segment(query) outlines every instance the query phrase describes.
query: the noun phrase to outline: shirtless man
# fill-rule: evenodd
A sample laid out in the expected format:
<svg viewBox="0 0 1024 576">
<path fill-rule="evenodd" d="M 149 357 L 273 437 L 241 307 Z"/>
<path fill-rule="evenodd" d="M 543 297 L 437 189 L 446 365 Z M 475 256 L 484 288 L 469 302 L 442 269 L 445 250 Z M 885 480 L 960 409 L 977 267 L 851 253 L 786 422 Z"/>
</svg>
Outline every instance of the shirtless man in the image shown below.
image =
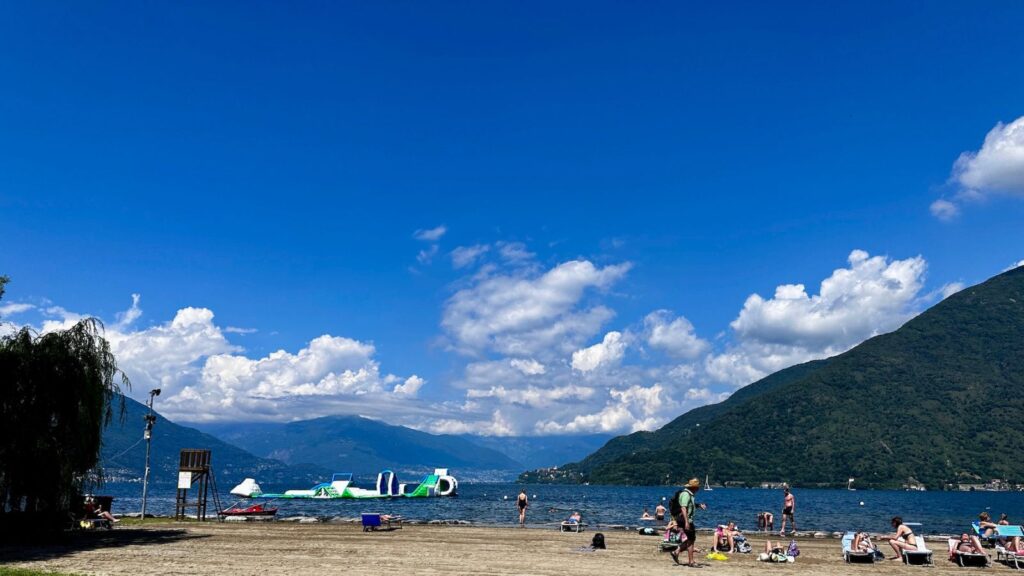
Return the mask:
<svg viewBox="0 0 1024 576">
<path fill-rule="evenodd" d="M 795 511 L 795 498 L 788 487 L 784 489 L 784 505 L 782 513 L 782 520 L 780 532 L 780 535 L 784 535 L 786 531 L 787 518 L 792 525 L 792 531 L 796 532 L 797 528 L 794 515 Z"/>
<path fill-rule="evenodd" d="M 659 503 L 655 510 L 655 520 L 660 521 L 664 520 L 666 512 L 665 506 Z"/>
</svg>

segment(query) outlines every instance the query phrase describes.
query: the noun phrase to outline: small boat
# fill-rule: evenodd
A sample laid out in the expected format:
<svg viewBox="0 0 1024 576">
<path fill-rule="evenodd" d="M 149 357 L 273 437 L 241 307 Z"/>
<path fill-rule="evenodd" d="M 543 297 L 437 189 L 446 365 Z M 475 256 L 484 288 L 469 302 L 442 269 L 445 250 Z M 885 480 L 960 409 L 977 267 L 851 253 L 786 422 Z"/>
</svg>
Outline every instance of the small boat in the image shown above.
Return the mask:
<svg viewBox="0 0 1024 576">
<path fill-rule="evenodd" d="M 242 502 L 239 502 L 222 511 L 218 515 L 225 516 L 257 516 L 262 517 L 275 516 L 278 511 L 278 507 L 267 507 L 268 502 L 245 507 L 241 507 Z"/>
<path fill-rule="evenodd" d="M 706 491 L 712 491 L 713 489 L 710 484 L 709 481 L 709 477 L 707 474 L 705 478 L 704 489 Z"/>
</svg>

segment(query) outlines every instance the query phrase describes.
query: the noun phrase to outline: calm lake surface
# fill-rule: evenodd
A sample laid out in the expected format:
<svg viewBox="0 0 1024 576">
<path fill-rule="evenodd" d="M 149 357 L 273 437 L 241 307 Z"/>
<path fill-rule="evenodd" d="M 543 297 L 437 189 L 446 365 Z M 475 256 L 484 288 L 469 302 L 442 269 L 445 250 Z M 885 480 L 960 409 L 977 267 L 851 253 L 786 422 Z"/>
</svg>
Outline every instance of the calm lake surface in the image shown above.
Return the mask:
<svg viewBox="0 0 1024 576">
<path fill-rule="evenodd" d="M 279 517 L 302 516 L 357 518 L 361 512 L 397 513 L 414 520 L 459 520 L 488 525 L 515 525 L 518 520 L 514 499 L 524 487 L 532 502 L 527 514 L 528 525 L 532 527 L 554 526 L 576 509 L 591 526 L 625 525 L 631 527 L 647 525 L 639 520 L 644 506 L 652 512 L 658 502 L 671 497 L 676 488 L 662 487 L 580 486 L 499 484 L 460 482 L 458 498 L 367 500 L 278 500 Z M 1013 523 L 1024 523 L 1024 492 L 906 492 L 902 491 L 793 489 L 797 502 L 796 518 L 800 530 L 836 531 L 858 529 L 881 532 L 889 529 L 889 518 L 901 514 L 907 522 L 922 522 L 924 533 L 952 533 L 964 531 L 982 510 L 987 510 L 995 516 L 1005 511 Z M 756 530 L 756 514 L 765 509 L 776 515 L 776 530 L 781 524 L 782 494 L 781 490 L 719 488 L 699 493 L 698 500 L 708 504 L 708 510 L 697 514 L 697 527 L 709 527 L 732 520 L 748 531 Z M 96 492 L 115 496 L 114 513 L 138 513 L 141 507 L 141 483 L 117 484 L 111 483 Z M 147 513 L 170 515 L 174 512 L 175 485 L 150 485 Z M 239 499 L 227 494 L 232 485 L 221 487 L 221 503 L 225 507 Z M 262 486 L 265 491 L 308 487 L 302 486 Z M 374 478 L 357 478 L 358 486 L 373 486 Z"/>
</svg>

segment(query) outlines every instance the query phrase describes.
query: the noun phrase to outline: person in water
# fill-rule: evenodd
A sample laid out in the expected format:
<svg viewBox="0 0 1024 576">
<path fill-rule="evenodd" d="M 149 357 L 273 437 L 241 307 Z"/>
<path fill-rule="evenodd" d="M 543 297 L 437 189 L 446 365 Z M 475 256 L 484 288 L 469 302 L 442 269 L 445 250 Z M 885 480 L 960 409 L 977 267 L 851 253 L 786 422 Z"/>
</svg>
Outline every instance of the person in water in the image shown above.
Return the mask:
<svg viewBox="0 0 1024 576">
<path fill-rule="evenodd" d="M 774 514 L 768 511 L 764 511 L 759 513 L 757 518 L 759 531 L 774 531 Z"/>
<path fill-rule="evenodd" d="M 679 554 L 685 549 L 688 554 L 688 566 L 695 567 L 694 552 L 696 535 L 695 522 L 695 513 L 696 509 L 706 510 L 706 504 L 697 504 L 695 500 L 696 494 L 701 489 L 701 482 L 696 478 L 692 478 L 687 483 L 684 490 L 680 491 L 678 501 L 680 508 L 680 514 L 674 519 L 682 529 L 685 539 L 671 554 L 675 563 L 680 565 Z"/>
<path fill-rule="evenodd" d="M 784 489 L 784 504 L 782 514 L 782 521 L 779 535 L 784 535 L 786 531 L 787 518 L 792 526 L 792 531 L 796 532 L 797 528 L 795 520 L 795 498 L 788 487 Z"/>
<path fill-rule="evenodd" d="M 655 510 L 655 520 L 659 521 L 663 521 L 665 519 L 666 509 L 663 505 L 659 503 Z"/>
<path fill-rule="evenodd" d="M 917 540 L 917 536 L 913 533 L 912 529 L 905 525 L 901 517 L 897 516 L 892 518 L 891 523 L 896 532 L 888 536 L 888 541 L 894 552 L 895 556 L 888 559 L 900 561 L 903 551 L 915 551 L 918 549 Z"/>
<path fill-rule="evenodd" d="M 647 521 L 651 520 L 655 520 L 655 517 L 651 515 L 646 507 L 643 510 L 642 517 L 641 515 L 641 520 Z"/>
<path fill-rule="evenodd" d="M 519 525 L 525 527 L 526 508 L 527 509 L 529 505 L 528 497 L 524 488 L 520 493 L 517 498 L 517 505 L 519 513 Z"/>
</svg>

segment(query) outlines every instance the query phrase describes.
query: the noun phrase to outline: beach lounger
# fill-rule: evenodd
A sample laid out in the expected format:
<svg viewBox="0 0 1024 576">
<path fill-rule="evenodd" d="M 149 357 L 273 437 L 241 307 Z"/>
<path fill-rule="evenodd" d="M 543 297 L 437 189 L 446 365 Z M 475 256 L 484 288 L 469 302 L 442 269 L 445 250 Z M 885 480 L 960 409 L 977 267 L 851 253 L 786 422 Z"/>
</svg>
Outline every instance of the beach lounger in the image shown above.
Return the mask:
<svg viewBox="0 0 1024 576">
<path fill-rule="evenodd" d="M 364 532 L 369 531 L 373 531 L 379 528 L 390 530 L 398 529 L 402 529 L 403 518 L 400 516 L 389 516 L 385 519 L 384 515 L 377 513 L 362 513 L 361 516 L 362 527 Z"/>
<path fill-rule="evenodd" d="M 856 532 L 846 532 L 842 539 L 842 545 L 844 561 L 848 563 L 873 563 L 877 560 L 874 552 L 856 551 L 852 549 L 853 542 L 856 536 Z"/>
<path fill-rule="evenodd" d="M 902 556 L 903 562 L 908 565 L 925 565 L 929 566 L 933 565 L 933 552 L 928 548 L 923 535 L 917 533 L 917 550 L 912 551 L 908 550 L 902 550 Z"/>
<path fill-rule="evenodd" d="M 962 552 L 957 549 L 960 543 L 959 538 L 948 538 L 949 559 L 962 567 L 974 566 L 975 567 L 983 567 L 988 566 L 989 558 L 986 554 L 978 553 L 966 553 Z"/>
<path fill-rule="evenodd" d="M 572 532 L 579 533 L 584 531 L 586 524 L 582 522 L 575 522 L 563 521 L 560 526 L 560 532 Z"/>
<path fill-rule="evenodd" d="M 1024 552 L 1016 552 L 1008 550 L 1003 545 L 997 544 L 995 548 L 997 552 L 997 561 L 1004 563 L 1008 566 L 1012 566 L 1016 569 L 1021 569 L 1024 565 Z"/>
<path fill-rule="evenodd" d="M 365 513 L 361 514 L 362 528 L 364 532 L 375 530 L 382 527 L 382 520 L 380 514 L 372 514 Z"/>
</svg>

